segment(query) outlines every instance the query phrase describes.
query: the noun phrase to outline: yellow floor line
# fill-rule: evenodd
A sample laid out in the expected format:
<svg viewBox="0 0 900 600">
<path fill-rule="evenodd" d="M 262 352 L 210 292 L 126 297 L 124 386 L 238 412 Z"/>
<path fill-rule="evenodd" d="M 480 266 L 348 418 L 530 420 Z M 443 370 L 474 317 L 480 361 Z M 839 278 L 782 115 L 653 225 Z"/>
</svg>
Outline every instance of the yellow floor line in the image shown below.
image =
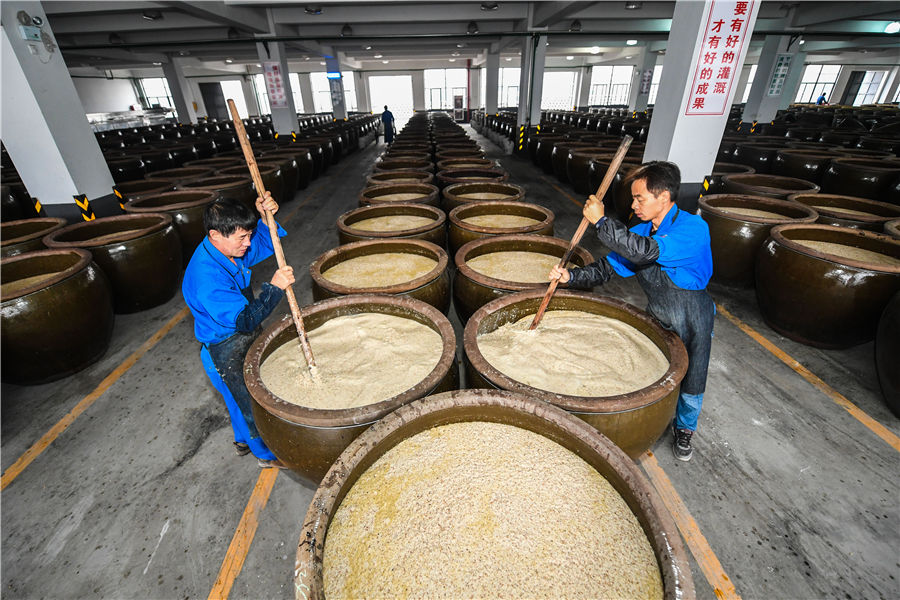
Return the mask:
<svg viewBox="0 0 900 600">
<path fill-rule="evenodd" d="M 120 364 L 89 394 L 84 398 L 66 415 L 59 421 L 8 468 L 0 478 L 0 490 L 4 489 L 22 473 L 27 466 L 49 447 L 73 422 L 99 398 L 148 351 L 152 348 L 176 325 L 189 314 L 189 310 L 186 306 L 172 318 Z"/>
<path fill-rule="evenodd" d="M 779 348 L 765 337 L 733 315 L 717 302 L 717 311 L 768 351 L 800 375 L 808 382 L 827 396 L 875 434 L 886 442 L 897 451 L 900 452 L 900 438 L 866 413 L 785 352 Z"/>
<path fill-rule="evenodd" d="M 274 468 L 262 469 L 227 551 L 216 580 L 208 596 L 209 600 L 224 600 L 228 598 L 234 582 L 241 571 L 258 527 L 259 516 L 265 507 L 273 489 L 279 470 Z"/>
<path fill-rule="evenodd" d="M 640 458 L 639 463 L 646 473 L 672 516 L 688 547 L 715 593 L 716 597 L 723 600 L 739 600 L 740 596 L 696 522 L 675 489 L 671 481 L 661 467 L 652 452 L 648 451 Z"/>
</svg>

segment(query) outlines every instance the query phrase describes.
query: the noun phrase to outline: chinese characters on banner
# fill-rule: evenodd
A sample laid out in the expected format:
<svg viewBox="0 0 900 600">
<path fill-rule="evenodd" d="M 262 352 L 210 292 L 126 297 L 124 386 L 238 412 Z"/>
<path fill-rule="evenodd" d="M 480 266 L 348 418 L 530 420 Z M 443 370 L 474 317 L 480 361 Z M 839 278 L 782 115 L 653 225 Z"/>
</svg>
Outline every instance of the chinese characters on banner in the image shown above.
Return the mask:
<svg viewBox="0 0 900 600">
<path fill-rule="evenodd" d="M 286 108 L 288 105 L 283 76 L 279 62 L 265 62 L 263 65 L 268 97 L 271 108 Z"/>
<path fill-rule="evenodd" d="M 732 85 L 737 79 L 742 66 L 739 62 L 744 44 L 749 41 L 749 23 L 756 0 L 738 1 L 713 0 L 704 32 L 704 36 L 694 73 L 694 77 L 685 112 L 686 115 L 722 115 L 729 111 L 728 101 Z"/>
</svg>

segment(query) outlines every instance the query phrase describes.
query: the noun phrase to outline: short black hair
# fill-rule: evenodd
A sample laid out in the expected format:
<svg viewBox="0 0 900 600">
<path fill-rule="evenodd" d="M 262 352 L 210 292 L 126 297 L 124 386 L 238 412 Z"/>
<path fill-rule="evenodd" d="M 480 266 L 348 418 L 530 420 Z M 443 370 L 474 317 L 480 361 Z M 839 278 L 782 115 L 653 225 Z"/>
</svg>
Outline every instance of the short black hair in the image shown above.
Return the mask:
<svg viewBox="0 0 900 600">
<path fill-rule="evenodd" d="M 220 198 L 206 206 L 203 217 L 204 229 L 207 232 L 214 230 L 227 237 L 239 229 L 254 231 L 259 216 L 244 204 L 232 198 Z"/>
<path fill-rule="evenodd" d="M 629 186 L 633 181 L 645 180 L 648 191 L 658 197 L 663 191 L 668 191 L 673 202 L 676 200 L 679 192 L 681 180 L 679 168 L 673 163 L 665 161 L 651 161 L 644 164 L 629 174 L 628 179 Z"/>
</svg>

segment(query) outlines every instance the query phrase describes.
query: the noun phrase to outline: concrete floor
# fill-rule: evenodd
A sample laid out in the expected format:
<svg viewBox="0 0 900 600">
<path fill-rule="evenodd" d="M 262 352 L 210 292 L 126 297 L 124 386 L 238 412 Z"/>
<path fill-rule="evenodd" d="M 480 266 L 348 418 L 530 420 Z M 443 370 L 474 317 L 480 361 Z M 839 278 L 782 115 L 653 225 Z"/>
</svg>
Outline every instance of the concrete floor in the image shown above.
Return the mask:
<svg viewBox="0 0 900 600">
<path fill-rule="evenodd" d="M 97 387 L 161 328 L 175 319 L 170 331 L 102 391 L 101 395 L 2 492 L 2 596 L 9 598 L 193 598 L 209 596 L 260 473 L 253 458 L 233 455 L 231 429 L 224 407 L 202 371 L 190 319 L 180 294 L 164 306 L 133 315 L 117 315 L 112 345 L 102 360 L 72 377 L 34 388 L 2 385 L 2 431 L 0 459 L 4 473 L 24 452 Z M 667 435 L 641 463 L 649 473 L 658 467 L 684 505 L 673 509 L 690 546 L 693 576 L 699 598 L 900 598 L 900 446 L 892 446 L 721 314 L 717 316 L 705 405 L 690 464 L 673 460 Z M 307 264 L 337 243 L 335 218 L 357 205 L 357 195 L 380 148 L 370 145 L 335 166 L 281 208 L 278 218 L 288 231 L 284 253 L 297 272 L 296 294 L 301 305 L 312 302 Z M 233 598 L 293 598 L 291 575 L 301 522 L 315 488 L 282 471 L 277 475 L 245 559 L 227 595 Z M 822 351 L 781 338 L 762 322 L 753 292 L 710 287 L 718 304 L 814 373 L 895 436 L 900 434 L 900 421 L 886 409 L 875 379 L 872 343 L 843 351 Z M 511 181 L 527 188 L 527 200 L 552 208 L 557 216 L 557 237 L 569 239 L 580 220 L 580 209 L 567 196 L 572 190 L 537 172 L 529 161 L 502 155 L 494 144 L 470 131 L 511 174 Z M 644 295 L 633 281 L 617 279 L 597 291 L 645 307 Z M 256 269 L 255 285 L 267 280 L 275 262 L 271 259 Z M 581 244 L 598 256 L 605 252 L 593 238 Z M 277 318 L 289 311 L 284 303 L 274 312 Z"/>
</svg>

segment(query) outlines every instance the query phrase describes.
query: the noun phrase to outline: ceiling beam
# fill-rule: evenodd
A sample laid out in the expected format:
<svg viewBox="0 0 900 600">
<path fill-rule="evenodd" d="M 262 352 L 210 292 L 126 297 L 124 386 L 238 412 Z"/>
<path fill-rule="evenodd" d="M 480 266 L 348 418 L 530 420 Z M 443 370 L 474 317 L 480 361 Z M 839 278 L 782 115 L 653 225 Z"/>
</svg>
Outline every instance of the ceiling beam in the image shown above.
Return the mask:
<svg viewBox="0 0 900 600">
<path fill-rule="evenodd" d="M 350 5 L 337 6 L 324 4 L 321 15 L 308 15 L 302 7 L 275 7 L 271 9 L 276 22 L 302 26 L 315 25 L 335 25 L 339 27 L 346 23 L 355 26 L 359 24 L 401 23 L 420 22 L 431 24 L 438 22 L 467 22 L 475 19 L 480 25 L 482 21 L 524 19 L 527 15 L 527 3 L 519 2 L 500 2 L 497 11 L 481 11 L 478 3 L 443 2 L 409 5 L 404 3 L 392 4 L 361 3 Z"/>
<path fill-rule="evenodd" d="M 843 21 L 876 15 L 894 14 L 894 21 L 900 13 L 900 2 L 888 1 L 876 1 L 874 2 L 849 2 L 813 3 L 809 5 L 799 4 L 792 25 L 800 27 L 837 21 Z"/>
<path fill-rule="evenodd" d="M 538 2 L 534 3 L 534 10 L 531 22 L 531 27 L 547 27 L 580 11 L 593 4 L 593 2 L 573 1 L 554 1 L 552 2 Z"/>
<path fill-rule="evenodd" d="M 206 1 L 198 2 L 176 1 L 168 1 L 163 4 L 177 8 L 189 14 L 221 24 L 256 33 L 266 33 L 270 32 L 268 20 L 265 12 L 261 9 L 230 5 L 220 2 Z"/>
</svg>

